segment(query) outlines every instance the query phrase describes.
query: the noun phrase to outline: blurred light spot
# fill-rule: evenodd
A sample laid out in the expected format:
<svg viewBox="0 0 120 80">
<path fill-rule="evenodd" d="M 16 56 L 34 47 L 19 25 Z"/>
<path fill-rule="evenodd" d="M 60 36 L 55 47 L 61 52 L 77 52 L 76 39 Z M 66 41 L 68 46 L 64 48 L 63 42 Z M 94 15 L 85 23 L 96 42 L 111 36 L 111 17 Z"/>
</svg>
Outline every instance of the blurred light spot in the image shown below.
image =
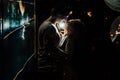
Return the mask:
<svg viewBox="0 0 120 80">
<path fill-rule="evenodd" d="M 22 0 L 20 0 L 19 3 L 20 11 L 23 17 L 25 11 L 25 7 L 23 5 Z"/>
<path fill-rule="evenodd" d="M 108 20 L 108 17 L 105 17 L 105 20 Z"/>
<path fill-rule="evenodd" d="M 24 36 L 25 32 L 25 26 L 23 25 L 24 26 L 22 30 L 22 35 L 21 36 L 24 41 L 25 39 L 25 34 Z"/>
<path fill-rule="evenodd" d="M 120 22 L 118 25 L 119 29 L 120 27 Z"/>
<path fill-rule="evenodd" d="M 66 25 L 66 22 L 65 21 L 61 21 L 60 23 L 59 21 L 59 26 L 61 29 L 65 29 Z"/>
<path fill-rule="evenodd" d="M 116 34 L 120 34 L 120 32 L 116 31 Z"/>
<path fill-rule="evenodd" d="M 5 21 L 3 24 L 3 29 L 6 30 L 10 28 L 10 24 L 9 21 Z"/>
<path fill-rule="evenodd" d="M 90 10 L 88 13 L 87 11 L 87 15 L 90 17 L 92 17 L 92 12 Z"/>
<path fill-rule="evenodd" d="M 23 18 L 20 22 L 20 25 L 22 25 L 26 22 L 25 21 Z"/>
<path fill-rule="evenodd" d="M 111 34 L 109 35 L 112 37 L 115 35 Z"/>
</svg>

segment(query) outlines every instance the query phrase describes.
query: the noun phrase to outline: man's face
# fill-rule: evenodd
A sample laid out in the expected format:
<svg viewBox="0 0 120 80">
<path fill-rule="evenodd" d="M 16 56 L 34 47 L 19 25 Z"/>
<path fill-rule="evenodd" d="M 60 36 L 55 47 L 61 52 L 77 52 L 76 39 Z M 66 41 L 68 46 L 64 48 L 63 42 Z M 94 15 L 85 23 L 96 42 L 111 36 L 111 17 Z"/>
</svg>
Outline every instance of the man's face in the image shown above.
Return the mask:
<svg viewBox="0 0 120 80">
<path fill-rule="evenodd" d="M 67 25 L 67 23 L 65 19 L 62 20 L 58 23 L 60 28 L 61 29 L 65 29 Z"/>
<path fill-rule="evenodd" d="M 60 33 L 64 35 L 65 34 L 67 34 L 67 27 L 68 25 L 66 19 L 59 19 L 57 22 L 56 26 L 58 27 Z"/>
</svg>

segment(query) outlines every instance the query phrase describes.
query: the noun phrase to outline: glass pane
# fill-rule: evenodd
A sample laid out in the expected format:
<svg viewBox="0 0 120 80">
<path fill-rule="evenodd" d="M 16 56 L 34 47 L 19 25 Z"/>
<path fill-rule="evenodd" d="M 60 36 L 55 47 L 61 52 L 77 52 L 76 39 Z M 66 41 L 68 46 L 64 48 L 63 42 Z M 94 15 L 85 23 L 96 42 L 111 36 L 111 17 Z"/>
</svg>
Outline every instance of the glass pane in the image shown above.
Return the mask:
<svg viewBox="0 0 120 80">
<path fill-rule="evenodd" d="M 2 14 L 3 16 L 2 12 L 3 14 L 2 9 L 2 0 L 0 0 L 0 39 L 2 39 Z"/>
<path fill-rule="evenodd" d="M 34 52 L 34 30 L 35 32 L 34 27 L 34 0 L 4 0 L 4 7 L 3 24 L 3 38 L 4 44 L 3 42 L 4 50 L 5 50 L 3 55 L 4 55 L 5 58 L 4 59 L 4 77 L 5 79 L 3 80 L 12 80 L 13 78 L 17 73 L 23 66 L 27 60 Z"/>
</svg>

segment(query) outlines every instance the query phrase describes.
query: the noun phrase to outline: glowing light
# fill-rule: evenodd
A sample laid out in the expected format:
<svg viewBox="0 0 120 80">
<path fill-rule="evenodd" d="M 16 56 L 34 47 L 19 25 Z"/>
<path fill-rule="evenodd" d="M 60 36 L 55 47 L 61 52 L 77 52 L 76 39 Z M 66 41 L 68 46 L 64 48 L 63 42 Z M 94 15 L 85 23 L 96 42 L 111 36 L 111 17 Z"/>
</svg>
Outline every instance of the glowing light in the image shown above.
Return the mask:
<svg viewBox="0 0 120 80">
<path fill-rule="evenodd" d="M 3 25 L 3 29 L 5 30 L 10 28 L 10 24 L 8 20 L 4 22 Z"/>
<path fill-rule="evenodd" d="M 23 18 L 20 22 L 20 25 L 22 25 L 26 22 L 25 21 Z"/>
<path fill-rule="evenodd" d="M 2 19 L 0 19 L 0 30 L 1 34 L 0 35 L 2 34 Z"/>
<path fill-rule="evenodd" d="M 112 37 L 115 35 L 111 34 L 109 35 Z"/>
<path fill-rule="evenodd" d="M 24 19 L 23 18 L 20 22 L 20 25 L 29 24 L 30 24 L 28 18 Z"/>
<path fill-rule="evenodd" d="M 23 25 L 24 26 L 22 30 L 22 35 L 21 36 L 24 41 L 25 39 L 25 34 L 24 36 L 25 32 L 25 26 Z"/>
<path fill-rule="evenodd" d="M 90 10 L 88 13 L 87 11 L 87 15 L 90 17 L 92 17 L 92 12 Z"/>
<path fill-rule="evenodd" d="M 119 41 L 120 31 L 120 16 L 119 16 L 112 22 L 111 26 L 110 33 L 114 35 L 113 36 L 109 36 L 111 37 L 111 41 L 114 42 Z"/>
<path fill-rule="evenodd" d="M 71 10 L 67 16 L 67 18 L 74 12 L 72 11 Z"/>
<path fill-rule="evenodd" d="M 14 29 L 18 29 L 17 28 L 22 26 L 25 25 L 29 25 L 30 24 L 29 20 L 30 18 L 28 14 L 30 13 L 27 13 L 26 15 L 25 10 L 26 7 L 24 6 L 27 4 L 31 4 L 28 2 L 23 2 L 23 0 L 8 0 L 10 1 L 14 1 L 12 2 L 10 2 L 10 5 L 8 5 L 7 10 L 8 16 L 7 14 L 3 20 L 3 22 L 1 25 L 1 17 L 0 20 L 0 26 L 2 26 L 4 27 L 0 27 L 0 31 L 2 34 L 2 30 L 6 32 L 7 30 L 8 32 Z M 16 7 L 16 3 L 14 5 L 14 2 L 16 2 L 17 2 L 18 6 L 19 7 Z M 26 32 L 25 31 L 25 28 L 24 27 L 22 33 Z M 24 38 L 24 34 L 22 34 L 23 39 Z M 20 36 L 21 38 L 21 33 Z"/>
<path fill-rule="evenodd" d="M 14 28 L 19 27 L 19 24 L 15 22 L 14 21 L 11 25 L 11 28 Z"/>
<path fill-rule="evenodd" d="M 26 21 L 29 22 L 29 18 L 27 14 L 27 16 Z"/>
<path fill-rule="evenodd" d="M 108 17 L 105 17 L 105 20 L 108 20 Z"/>
<path fill-rule="evenodd" d="M 25 11 L 25 7 L 23 5 L 22 0 L 20 0 L 19 3 L 20 11 L 23 17 Z"/>
<path fill-rule="evenodd" d="M 74 12 L 70 11 L 69 15 L 70 15 Z"/>
<path fill-rule="evenodd" d="M 120 34 L 120 32 L 116 31 L 116 34 Z"/>
<path fill-rule="evenodd" d="M 76 21 L 81 22 L 81 20 L 79 19 L 71 19 L 67 22 L 71 22 Z"/>
<path fill-rule="evenodd" d="M 59 22 L 59 25 L 60 29 L 65 29 L 66 25 L 66 21 L 64 20 L 63 20 Z"/>
<path fill-rule="evenodd" d="M 120 27 L 120 23 L 119 22 L 118 27 Z"/>
</svg>

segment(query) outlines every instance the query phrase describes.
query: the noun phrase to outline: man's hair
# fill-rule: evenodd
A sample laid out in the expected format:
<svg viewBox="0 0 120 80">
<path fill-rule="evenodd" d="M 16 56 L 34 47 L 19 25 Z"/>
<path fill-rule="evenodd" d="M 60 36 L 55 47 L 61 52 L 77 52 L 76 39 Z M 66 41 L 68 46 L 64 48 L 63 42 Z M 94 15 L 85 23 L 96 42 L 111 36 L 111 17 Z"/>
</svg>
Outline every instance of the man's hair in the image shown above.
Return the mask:
<svg viewBox="0 0 120 80">
<path fill-rule="evenodd" d="M 51 10 L 51 16 L 56 17 L 63 18 L 69 14 L 70 10 L 70 8 L 67 4 L 63 3 L 58 3 L 60 4 L 56 4 Z"/>
</svg>

